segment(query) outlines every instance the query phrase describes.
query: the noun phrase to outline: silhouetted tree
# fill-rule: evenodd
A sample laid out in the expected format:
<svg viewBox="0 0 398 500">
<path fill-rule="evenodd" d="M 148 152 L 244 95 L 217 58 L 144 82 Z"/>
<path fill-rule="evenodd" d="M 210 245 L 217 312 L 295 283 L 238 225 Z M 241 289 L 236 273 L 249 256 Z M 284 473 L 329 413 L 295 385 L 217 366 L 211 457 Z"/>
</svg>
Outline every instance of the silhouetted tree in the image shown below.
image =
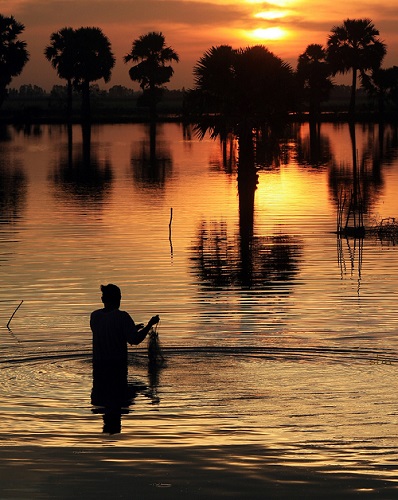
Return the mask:
<svg viewBox="0 0 398 500">
<path fill-rule="evenodd" d="M 260 129 L 264 127 L 276 128 L 283 124 L 292 103 L 294 82 L 292 68 L 263 46 L 256 46 L 235 50 L 228 46 L 211 47 L 198 62 L 194 68 L 196 89 L 188 95 L 188 101 L 195 110 L 199 117 L 199 126 L 203 134 L 207 129 L 214 135 L 234 131 L 242 139 L 244 135 L 250 135 L 253 129 Z"/>
<path fill-rule="evenodd" d="M 143 91 L 143 100 L 147 99 L 151 110 L 151 118 L 154 119 L 156 115 L 156 106 L 161 97 L 164 84 L 170 81 L 174 71 L 171 65 L 166 65 L 172 61 L 179 62 L 179 55 L 170 47 L 166 46 L 164 35 L 160 32 L 152 32 L 141 36 L 133 42 L 132 49 L 124 58 L 125 63 L 132 61 L 138 63 L 128 70 L 131 80 L 139 82 L 140 86 Z"/>
<path fill-rule="evenodd" d="M 337 26 L 333 27 L 328 39 L 327 59 L 331 66 L 333 74 L 341 73 L 345 73 L 351 70 L 352 74 L 351 99 L 350 100 L 349 111 L 351 115 L 355 112 L 355 101 L 358 71 L 361 78 L 365 71 L 379 68 L 386 52 L 386 45 L 378 39 L 379 32 L 371 21 L 371 19 L 346 19 L 341 26 Z"/>
<path fill-rule="evenodd" d="M 226 45 L 222 45 L 217 47 L 211 47 L 199 60 L 195 66 L 193 71 L 195 79 L 196 89 L 200 91 L 204 102 L 203 103 L 209 110 L 214 109 L 224 114 L 228 112 L 233 100 L 234 84 L 235 77 L 234 72 L 234 67 L 236 56 L 236 51 L 230 46 Z"/>
<path fill-rule="evenodd" d="M 212 47 L 199 59 L 193 70 L 195 81 L 195 89 L 187 92 L 186 97 L 186 114 L 197 123 L 196 131 L 202 138 L 208 130 L 213 138 L 218 137 L 224 142 L 230 132 L 234 131 L 234 122 L 232 118 L 232 110 L 235 105 L 234 100 L 235 96 L 234 85 L 234 64 L 236 56 L 236 50 L 227 45 Z"/>
<path fill-rule="evenodd" d="M 71 94 L 72 88 L 69 82 L 72 82 L 73 86 L 81 92 L 82 96 L 82 111 L 84 120 L 88 121 L 90 117 L 90 83 L 103 78 L 106 83 L 111 79 L 111 72 L 115 64 L 115 59 L 111 49 L 111 45 L 109 39 L 105 36 L 100 28 L 94 27 L 82 27 L 78 29 L 64 28 L 51 35 L 51 43 L 45 50 L 45 56 L 57 70 L 59 77 L 67 80 L 71 99 Z"/>
<path fill-rule="evenodd" d="M 111 45 L 109 39 L 105 36 L 100 28 L 94 27 L 81 27 L 75 31 L 76 42 L 76 49 L 74 71 L 74 86 L 82 92 L 82 110 L 84 119 L 88 120 L 90 116 L 90 83 L 103 78 L 106 83 L 110 81 L 112 70 L 115 64 L 115 58 L 111 50 Z"/>
<path fill-rule="evenodd" d="M 26 48 L 26 42 L 18 39 L 19 35 L 24 31 L 25 27 L 22 23 L 17 22 L 13 16 L 4 16 L 0 14 L 0 108 L 3 103 L 7 93 L 6 89 L 13 77 L 18 76 L 29 59 L 29 54 Z"/>
<path fill-rule="evenodd" d="M 74 76 L 74 68 L 76 52 L 75 44 L 76 44 L 75 30 L 69 27 L 65 27 L 57 32 L 52 33 L 50 40 L 50 45 L 46 47 L 44 52 L 45 56 L 56 70 L 59 77 L 67 81 L 67 110 L 68 120 L 71 116 L 72 106 L 72 83 Z"/>
<path fill-rule="evenodd" d="M 388 102 L 396 107 L 398 104 L 398 66 L 394 66 L 386 69 L 379 68 L 375 70 L 369 75 L 365 74 L 362 79 L 362 84 L 369 94 L 377 99 L 380 119 L 383 119 L 386 103 Z"/>
<path fill-rule="evenodd" d="M 299 56 L 297 68 L 297 75 L 300 85 L 303 89 L 305 98 L 308 100 L 310 117 L 311 119 L 320 114 L 320 108 L 321 102 L 328 100 L 331 88 L 334 86 L 330 78 L 331 74 L 331 69 L 329 64 L 326 60 L 326 51 L 320 44 L 312 44 L 307 46 L 305 52 Z"/>
</svg>

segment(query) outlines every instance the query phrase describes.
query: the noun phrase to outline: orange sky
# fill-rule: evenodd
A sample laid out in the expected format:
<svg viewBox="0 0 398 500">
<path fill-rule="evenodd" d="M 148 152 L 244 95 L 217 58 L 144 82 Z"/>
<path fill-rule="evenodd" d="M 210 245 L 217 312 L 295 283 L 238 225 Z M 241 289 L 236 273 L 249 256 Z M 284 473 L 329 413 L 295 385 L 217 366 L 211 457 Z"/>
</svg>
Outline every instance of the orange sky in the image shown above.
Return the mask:
<svg viewBox="0 0 398 500">
<path fill-rule="evenodd" d="M 385 67 L 398 65 L 398 11 L 397 0 L 369 0 L 365 3 L 355 0 L 349 2 L 341 0 L 273 0 L 269 2 L 253 0 L 141 0 L 0 0 L 0 14 L 12 15 L 26 26 L 23 38 L 27 43 L 31 58 L 20 77 L 13 80 L 12 88 L 28 82 L 50 90 L 53 84 L 63 84 L 42 54 L 52 32 L 64 27 L 99 26 L 111 42 L 116 61 L 110 84 L 106 86 L 99 80 L 100 87 L 108 88 L 113 85 L 123 85 L 137 89 L 137 85 L 129 80 L 127 67 L 121 59 L 131 48 L 132 40 L 150 31 L 163 31 L 167 42 L 180 56 L 180 63 L 174 66 L 175 74 L 168 88 L 192 87 L 192 68 L 200 56 L 213 45 L 228 44 L 236 48 L 261 43 L 294 67 L 299 56 L 311 42 L 325 44 L 331 28 L 347 18 L 371 18 L 380 33 L 380 37 L 387 45 L 388 52 L 384 63 Z"/>
</svg>

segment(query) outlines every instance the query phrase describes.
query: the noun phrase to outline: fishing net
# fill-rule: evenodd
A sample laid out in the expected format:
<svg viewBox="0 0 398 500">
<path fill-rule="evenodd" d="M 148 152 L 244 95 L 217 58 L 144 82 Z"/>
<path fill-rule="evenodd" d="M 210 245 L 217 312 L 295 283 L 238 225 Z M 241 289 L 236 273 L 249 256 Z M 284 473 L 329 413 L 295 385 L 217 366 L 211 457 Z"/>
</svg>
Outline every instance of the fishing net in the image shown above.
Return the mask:
<svg viewBox="0 0 398 500">
<path fill-rule="evenodd" d="M 157 325 L 152 328 L 148 334 L 148 355 L 149 363 L 157 366 L 161 366 L 165 360 L 161 347 L 157 330 Z"/>
</svg>

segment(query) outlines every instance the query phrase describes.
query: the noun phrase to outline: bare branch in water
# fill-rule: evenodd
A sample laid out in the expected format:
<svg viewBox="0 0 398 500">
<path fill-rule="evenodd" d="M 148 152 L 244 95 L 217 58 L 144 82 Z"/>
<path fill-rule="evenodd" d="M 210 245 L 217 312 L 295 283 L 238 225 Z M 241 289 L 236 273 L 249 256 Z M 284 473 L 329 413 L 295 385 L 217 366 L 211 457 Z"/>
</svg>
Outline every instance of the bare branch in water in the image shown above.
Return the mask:
<svg viewBox="0 0 398 500">
<path fill-rule="evenodd" d="M 11 322 L 11 321 L 16 313 L 18 309 L 19 309 L 23 302 L 23 301 L 22 299 L 20 303 L 14 311 L 9 320 L 6 326 L 7 326 L 8 329 L 10 329 L 9 326 Z"/>
<path fill-rule="evenodd" d="M 169 232 L 169 240 L 170 246 L 171 256 L 173 256 L 173 252 L 172 237 L 172 226 L 173 212 L 173 208 L 171 208 L 170 211 Z"/>
</svg>

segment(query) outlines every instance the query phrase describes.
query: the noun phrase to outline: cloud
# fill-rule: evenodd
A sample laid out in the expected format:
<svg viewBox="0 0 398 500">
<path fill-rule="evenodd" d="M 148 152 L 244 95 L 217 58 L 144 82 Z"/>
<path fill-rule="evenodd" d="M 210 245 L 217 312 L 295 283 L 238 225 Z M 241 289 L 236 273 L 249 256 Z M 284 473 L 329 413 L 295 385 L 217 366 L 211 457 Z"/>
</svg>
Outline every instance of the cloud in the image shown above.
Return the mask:
<svg viewBox="0 0 398 500">
<path fill-rule="evenodd" d="M 246 4 L 183 1 L 175 0 L 118 0 L 114 1 L 108 0 L 58 0 L 43 1 L 27 1 L 19 4 L 15 10 L 22 23 L 40 26 L 57 24 L 61 27 L 68 25 L 75 27 L 114 23 L 129 24 L 133 27 L 136 24 L 186 24 L 194 27 L 200 25 L 217 26 L 245 18 L 250 14 L 250 10 Z"/>
</svg>

